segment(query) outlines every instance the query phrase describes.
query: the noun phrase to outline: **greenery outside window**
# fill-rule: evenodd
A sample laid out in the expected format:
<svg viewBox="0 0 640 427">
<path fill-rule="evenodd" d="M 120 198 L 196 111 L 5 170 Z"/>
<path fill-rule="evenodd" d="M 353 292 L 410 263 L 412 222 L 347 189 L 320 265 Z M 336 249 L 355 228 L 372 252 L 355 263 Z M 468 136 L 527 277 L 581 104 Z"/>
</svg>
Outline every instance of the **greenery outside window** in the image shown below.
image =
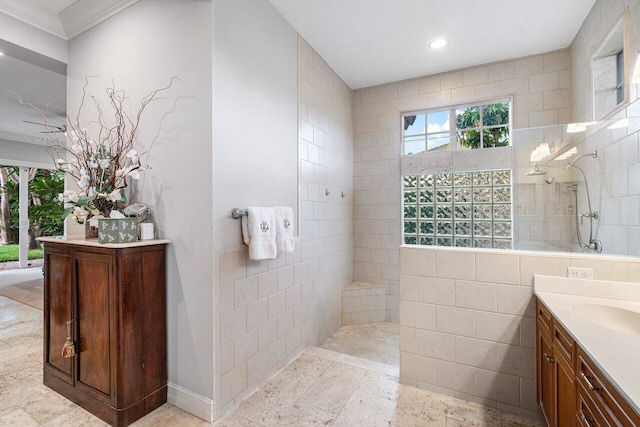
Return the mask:
<svg viewBox="0 0 640 427">
<path fill-rule="evenodd" d="M 407 113 L 403 115 L 403 154 L 407 155 L 425 151 L 492 148 L 510 145 L 510 99 L 502 99 L 473 104 L 461 105 L 441 109 Z"/>
</svg>

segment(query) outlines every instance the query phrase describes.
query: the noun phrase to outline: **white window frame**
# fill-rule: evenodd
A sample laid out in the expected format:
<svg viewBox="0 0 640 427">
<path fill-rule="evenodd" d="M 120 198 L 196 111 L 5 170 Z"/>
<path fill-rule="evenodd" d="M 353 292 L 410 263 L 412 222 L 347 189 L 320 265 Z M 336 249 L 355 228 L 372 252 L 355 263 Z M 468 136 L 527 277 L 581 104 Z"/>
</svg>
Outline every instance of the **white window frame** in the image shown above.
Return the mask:
<svg viewBox="0 0 640 427">
<path fill-rule="evenodd" d="M 509 130 L 509 146 L 512 145 L 513 102 L 512 97 L 501 98 L 486 100 L 435 108 L 404 112 L 401 115 L 402 136 L 401 143 L 402 155 L 406 155 L 405 144 L 404 118 L 407 116 L 420 115 L 425 114 L 425 124 L 424 133 L 411 136 L 423 136 L 425 143 L 425 149 L 417 153 L 430 152 L 427 148 L 428 136 L 442 134 L 446 132 L 433 133 L 429 134 L 427 131 L 428 121 L 426 115 L 440 112 L 449 111 L 449 143 L 446 151 L 465 150 L 469 150 L 458 145 L 456 120 L 457 116 L 456 111 L 467 108 L 478 107 L 480 112 L 480 123 L 482 123 L 482 106 L 503 103 L 508 104 L 509 108 L 509 116 L 507 125 Z M 481 125 L 480 127 L 470 128 L 463 129 L 466 131 L 473 130 L 480 131 L 481 139 L 481 146 L 477 149 L 484 149 L 483 144 L 483 134 L 481 130 L 502 127 L 506 125 L 495 125 L 485 126 Z"/>
</svg>

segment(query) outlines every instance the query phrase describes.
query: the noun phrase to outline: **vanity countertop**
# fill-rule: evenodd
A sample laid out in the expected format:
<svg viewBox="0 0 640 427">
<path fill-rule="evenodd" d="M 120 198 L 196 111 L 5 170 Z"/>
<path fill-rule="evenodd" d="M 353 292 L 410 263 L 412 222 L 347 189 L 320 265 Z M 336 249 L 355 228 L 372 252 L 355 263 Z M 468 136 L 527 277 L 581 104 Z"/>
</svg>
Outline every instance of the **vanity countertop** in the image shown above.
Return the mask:
<svg viewBox="0 0 640 427">
<path fill-rule="evenodd" d="M 84 246 L 102 247 L 115 249 L 139 247 L 171 243 L 171 240 L 162 239 L 146 240 L 128 243 L 112 244 L 105 244 L 99 243 L 97 239 L 67 238 L 63 236 L 53 236 L 51 237 L 40 237 L 36 239 L 41 242 L 48 242 L 63 243 Z"/>
<path fill-rule="evenodd" d="M 605 327 L 605 317 L 597 310 L 590 314 L 579 309 L 598 309 L 611 310 L 606 307 L 613 307 L 640 314 L 640 283 L 612 282 L 595 280 L 573 279 L 535 275 L 534 293 L 596 364 L 609 381 L 638 413 L 640 412 L 640 321 L 635 322 L 632 315 L 629 319 L 619 316 Z M 613 315 L 627 312 L 613 309 Z"/>
</svg>

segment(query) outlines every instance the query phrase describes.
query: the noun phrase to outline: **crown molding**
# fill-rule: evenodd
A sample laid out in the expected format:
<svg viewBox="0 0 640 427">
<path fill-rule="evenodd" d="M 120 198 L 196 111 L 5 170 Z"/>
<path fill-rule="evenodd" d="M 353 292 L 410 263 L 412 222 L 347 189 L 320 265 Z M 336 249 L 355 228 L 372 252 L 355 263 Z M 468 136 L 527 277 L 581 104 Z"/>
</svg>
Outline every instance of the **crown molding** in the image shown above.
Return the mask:
<svg viewBox="0 0 640 427">
<path fill-rule="evenodd" d="M 67 38 L 61 22 L 58 16 L 52 13 L 34 6 L 26 2 L 18 0 L 0 0 L 0 12 L 38 29 L 46 32 L 55 36 L 66 40 Z"/>
<path fill-rule="evenodd" d="M 57 15 L 21 0 L 0 0 L 0 12 L 31 26 L 65 40 L 69 40 L 75 37 L 139 1 L 140 0 L 79 0 L 72 4 Z"/>
<path fill-rule="evenodd" d="M 101 0 L 100 2 L 87 0 L 79 0 L 61 12 L 59 17 L 65 32 L 67 40 L 72 39 L 87 30 L 113 16 L 121 11 L 138 2 L 140 0 Z"/>
</svg>

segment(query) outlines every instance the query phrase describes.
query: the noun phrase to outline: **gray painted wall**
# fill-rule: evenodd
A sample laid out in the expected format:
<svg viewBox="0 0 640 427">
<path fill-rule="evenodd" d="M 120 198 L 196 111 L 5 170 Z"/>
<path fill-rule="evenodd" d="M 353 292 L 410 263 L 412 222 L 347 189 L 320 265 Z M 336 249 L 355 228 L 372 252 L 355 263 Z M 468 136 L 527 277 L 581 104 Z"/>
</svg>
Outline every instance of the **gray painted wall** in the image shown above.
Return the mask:
<svg viewBox="0 0 640 427">
<path fill-rule="evenodd" d="M 214 187 L 215 199 L 214 216 L 216 247 L 241 244 L 239 222 L 230 218 L 231 209 L 237 207 L 287 205 L 297 210 L 298 200 L 297 86 L 297 33 L 269 2 L 262 0 L 215 0 L 214 47 Z"/>
<path fill-rule="evenodd" d="M 212 3 L 181 0 L 142 0 L 69 42 L 68 83 L 68 112 L 73 118 L 78 109 L 84 76 L 100 75 L 91 82 L 90 90 L 104 98 L 104 91 L 114 80 L 118 88 L 126 90 L 135 113 L 140 99 L 155 89 L 165 86 L 174 75 L 180 78 L 162 99 L 149 105 L 141 123 L 138 141 L 148 152 L 147 162 L 153 168 L 146 172 L 142 180 L 134 184 L 134 195 L 130 200 L 150 204 L 161 237 L 173 240 L 168 248 L 167 287 L 168 320 L 168 366 L 169 382 L 210 399 L 213 395 L 213 252 L 212 213 L 213 195 L 211 166 L 212 162 Z M 94 115 L 88 114 L 86 119 L 95 119 Z"/>
</svg>

